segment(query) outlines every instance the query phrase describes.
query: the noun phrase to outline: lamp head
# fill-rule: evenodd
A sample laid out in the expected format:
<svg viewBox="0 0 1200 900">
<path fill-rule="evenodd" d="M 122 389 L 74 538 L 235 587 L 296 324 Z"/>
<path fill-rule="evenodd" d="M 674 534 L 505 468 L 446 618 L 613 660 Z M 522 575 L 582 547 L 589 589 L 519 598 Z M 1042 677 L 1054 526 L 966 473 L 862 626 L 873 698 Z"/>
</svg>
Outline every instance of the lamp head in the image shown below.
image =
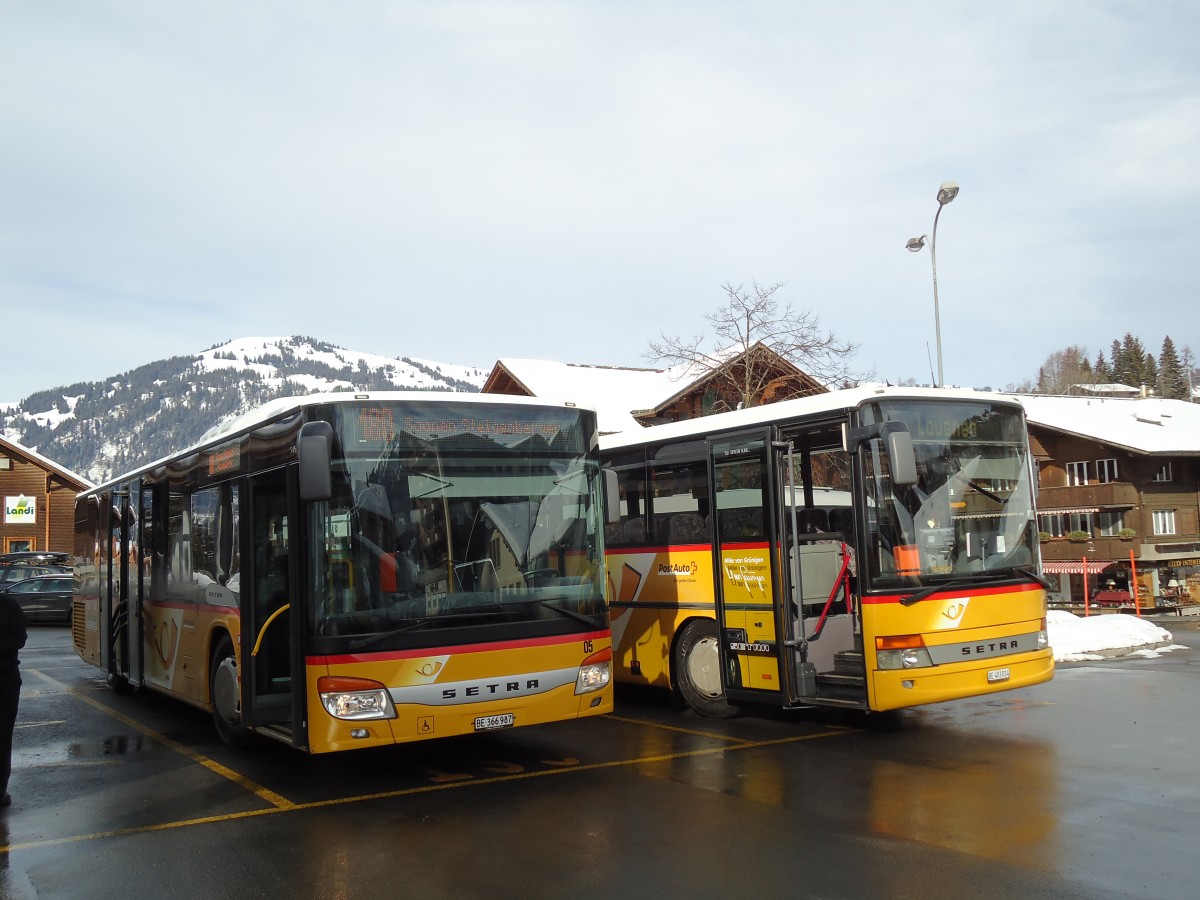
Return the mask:
<svg viewBox="0 0 1200 900">
<path fill-rule="evenodd" d="M 937 196 L 938 205 L 944 205 L 949 203 L 956 197 L 959 192 L 959 186 L 954 182 L 944 182 L 940 187 Z"/>
<path fill-rule="evenodd" d="M 906 248 L 911 252 L 918 252 L 925 246 L 925 235 L 921 235 L 923 236 L 910 238 L 906 244 Z"/>
</svg>

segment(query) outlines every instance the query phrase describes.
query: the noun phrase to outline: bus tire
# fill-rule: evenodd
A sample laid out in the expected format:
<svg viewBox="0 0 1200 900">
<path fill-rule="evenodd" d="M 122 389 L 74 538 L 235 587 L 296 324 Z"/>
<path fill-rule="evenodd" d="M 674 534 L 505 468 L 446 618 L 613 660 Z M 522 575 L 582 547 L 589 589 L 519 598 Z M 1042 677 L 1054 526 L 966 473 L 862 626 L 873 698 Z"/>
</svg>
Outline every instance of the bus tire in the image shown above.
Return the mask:
<svg viewBox="0 0 1200 900">
<path fill-rule="evenodd" d="M 672 657 L 673 684 L 687 706 L 700 715 L 713 718 L 732 718 L 741 711 L 728 701 L 725 694 L 720 662 L 719 633 L 715 621 L 706 618 L 693 620 L 684 628 L 674 646 Z"/>
<path fill-rule="evenodd" d="M 240 706 L 240 692 L 236 657 L 233 643 L 228 634 L 222 634 L 214 648 L 210 668 L 210 695 L 213 721 L 219 737 L 228 746 L 238 748 L 246 746 L 250 738 L 250 730 L 243 724 Z"/>
</svg>

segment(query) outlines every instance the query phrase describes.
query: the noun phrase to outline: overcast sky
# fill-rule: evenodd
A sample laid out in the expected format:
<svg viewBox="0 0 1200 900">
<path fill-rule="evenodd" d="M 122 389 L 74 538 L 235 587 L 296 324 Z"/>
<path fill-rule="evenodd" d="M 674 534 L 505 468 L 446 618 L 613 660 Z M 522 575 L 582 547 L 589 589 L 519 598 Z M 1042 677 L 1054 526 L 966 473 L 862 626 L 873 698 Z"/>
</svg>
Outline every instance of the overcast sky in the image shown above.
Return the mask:
<svg viewBox="0 0 1200 900">
<path fill-rule="evenodd" d="M 932 231 L 940 182 L 957 180 L 962 191 L 938 219 L 937 274 L 946 383 L 1000 388 L 1033 377 L 1050 352 L 1081 343 L 1092 357 L 1128 330 L 1157 355 L 1164 335 L 1200 353 L 1200 3 L 1181 2 L 701 2 L 498 2 L 66 0 L 0 4 L 0 272 L 4 338 L 0 401 L 80 380 L 94 380 L 241 336 L 305 334 L 356 350 L 488 367 L 500 356 L 642 366 L 651 337 L 704 333 L 704 314 L 724 304 L 723 284 L 784 283 L 778 299 L 818 313 L 823 326 L 862 346 L 854 362 L 882 378 L 930 380 L 937 357 L 930 250 L 906 253 L 906 239 Z"/>
</svg>

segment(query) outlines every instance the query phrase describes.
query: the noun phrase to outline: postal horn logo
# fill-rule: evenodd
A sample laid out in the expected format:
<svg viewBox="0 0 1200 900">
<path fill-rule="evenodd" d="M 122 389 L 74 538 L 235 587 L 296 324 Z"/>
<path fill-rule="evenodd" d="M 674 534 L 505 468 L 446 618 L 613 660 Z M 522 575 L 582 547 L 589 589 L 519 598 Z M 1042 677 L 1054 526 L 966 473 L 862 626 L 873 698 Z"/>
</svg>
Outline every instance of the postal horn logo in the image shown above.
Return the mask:
<svg viewBox="0 0 1200 900">
<path fill-rule="evenodd" d="M 942 613 L 947 619 L 956 624 L 960 622 L 967 609 L 969 598 L 964 598 L 960 600 L 952 601 L 946 605 Z"/>
</svg>

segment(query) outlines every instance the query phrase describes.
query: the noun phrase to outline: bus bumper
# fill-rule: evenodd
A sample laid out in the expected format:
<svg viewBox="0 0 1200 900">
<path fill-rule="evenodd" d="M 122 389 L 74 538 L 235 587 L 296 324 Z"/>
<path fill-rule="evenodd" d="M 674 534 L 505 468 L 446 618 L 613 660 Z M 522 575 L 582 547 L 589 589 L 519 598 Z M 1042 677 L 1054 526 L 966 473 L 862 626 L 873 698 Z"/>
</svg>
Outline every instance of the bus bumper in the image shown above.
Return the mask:
<svg viewBox="0 0 1200 900">
<path fill-rule="evenodd" d="M 1009 657 L 992 658 L 985 661 L 902 670 L 876 670 L 873 674 L 871 709 L 877 711 L 897 709 L 1018 689 L 1046 682 L 1052 678 L 1054 668 L 1053 649 L 1048 649 Z"/>
</svg>

